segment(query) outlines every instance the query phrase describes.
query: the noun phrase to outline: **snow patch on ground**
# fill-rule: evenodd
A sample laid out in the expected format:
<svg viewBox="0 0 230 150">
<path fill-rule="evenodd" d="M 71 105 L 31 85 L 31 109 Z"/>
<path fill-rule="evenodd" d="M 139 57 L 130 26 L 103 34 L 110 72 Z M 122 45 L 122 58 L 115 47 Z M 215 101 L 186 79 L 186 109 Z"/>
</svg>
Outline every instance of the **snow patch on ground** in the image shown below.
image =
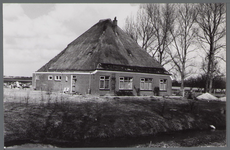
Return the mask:
<svg viewBox="0 0 230 150">
<path fill-rule="evenodd" d="M 214 96 L 209 93 L 205 93 L 197 97 L 198 100 L 218 100 L 218 98 Z"/>
<path fill-rule="evenodd" d="M 221 101 L 226 101 L 226 97 L 222 97 L 218 99 Z"/>
</svg>

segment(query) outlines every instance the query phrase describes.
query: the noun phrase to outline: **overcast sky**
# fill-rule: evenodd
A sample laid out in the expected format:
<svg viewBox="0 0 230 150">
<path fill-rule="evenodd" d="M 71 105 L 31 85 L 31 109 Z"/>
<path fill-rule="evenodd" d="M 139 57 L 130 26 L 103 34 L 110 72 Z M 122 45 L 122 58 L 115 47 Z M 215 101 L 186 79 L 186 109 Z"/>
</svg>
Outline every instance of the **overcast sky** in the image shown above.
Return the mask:
<svg viewBox="0 0 230 150">
<path fill-rule="evenodd" d="M 101 19 L 114 18 L 116 15 L 118 22 L 118 26 L 122 28 L 124 27 L 126 17 L 136 13 L 139 6 L 135 4 L 3 4 L 3 59 L 4 75 L 19 76 L 32 76 L 32 73 L 36 71 L 40 68 L 60 52 L 71 42 L 95 24 Z"/>
<path fill-rule="evenodd" d="M 33 76 L 31 75 L 59 53 L 66 48 L 67 45 L 95 24 L 101 19 L 114 18 L 116 15 L 118 22 L 118 26 L 124 29 L 125 21 L 126 17 L 137 13 L 140 4 L 93 4 L 73 4 L 69 3 L 65 4 L 21 4 L 9 4 L 5 3 L 3 6 L 3 59 L 4 75 L 11 76 Z M 197 57 L 195 62 L 199 69 L 201 57 Z M 226 73 L 225 63 L 221 62 L 222 71 Z M 224 51 L 222 55 L 225 55 Z M 198 56 L 198 53 L 194 55 Z M 166 69 L 168 69 L 166 65 Z"/>
</svg>

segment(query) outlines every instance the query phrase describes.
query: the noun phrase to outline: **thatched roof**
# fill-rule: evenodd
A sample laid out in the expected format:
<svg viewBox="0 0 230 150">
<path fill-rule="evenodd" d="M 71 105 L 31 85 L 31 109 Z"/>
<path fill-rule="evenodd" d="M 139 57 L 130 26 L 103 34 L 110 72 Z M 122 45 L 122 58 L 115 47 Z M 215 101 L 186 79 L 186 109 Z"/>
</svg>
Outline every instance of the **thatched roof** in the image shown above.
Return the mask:
<svg viewBox="0 0 230 150">
<path fill-rule="evenodd" d="M 139 67 L 164 69 L 160 64 L 145 51 L 129 36 L 120 28 L 116 24 L 116 20 L 112 21 L 111 19 L 104 19 L 106 20 L 101 20 L 80 36 L 69 44 L 66 48 L 41 68 L 37 72 L 60 71 L 83 71 L 96 70 L 99 64 L 105 64 L 122 65 L 128 67 Z"/>
</svg>

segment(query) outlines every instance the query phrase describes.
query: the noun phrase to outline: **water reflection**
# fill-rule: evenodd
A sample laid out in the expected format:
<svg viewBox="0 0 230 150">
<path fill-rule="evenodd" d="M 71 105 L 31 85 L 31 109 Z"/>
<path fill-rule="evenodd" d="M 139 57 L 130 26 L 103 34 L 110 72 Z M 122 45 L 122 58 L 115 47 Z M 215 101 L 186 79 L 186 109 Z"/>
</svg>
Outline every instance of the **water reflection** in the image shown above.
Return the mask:
<svg viewBox="0 0 230 150">
<path fill-rule="evenodd" d="M 78 142 L 64 142 L 52 143 L 34 144 L 30 143 L 8 147 L 6 148 L 55 148 L 59 147 L 64 148 L 71 148 L 90 147 L 88 148 L 97 147 L 137 147 L 138 145 L 145 144 L 149 144 L 153 145 L 154 144 L 163 142 L 166 143 L 182 141 L 186 141 L 186 139 L 195 139 L 199 136 L 202 140 L 202 137 L 211 136 L 222 134 L 226 136 L 226 130 L 214 130 L 216 131 L 210 130 L 206 130 L 208 131 L 185 131 L 166 133 L 155 136 L 136 137 L 130 138 L 119 138 L 103 139 L 99 139 L 89 140 Z M 204 142 L 201 141 L 199 142 L 204 144 L 205 140 Z"/>
</svg>

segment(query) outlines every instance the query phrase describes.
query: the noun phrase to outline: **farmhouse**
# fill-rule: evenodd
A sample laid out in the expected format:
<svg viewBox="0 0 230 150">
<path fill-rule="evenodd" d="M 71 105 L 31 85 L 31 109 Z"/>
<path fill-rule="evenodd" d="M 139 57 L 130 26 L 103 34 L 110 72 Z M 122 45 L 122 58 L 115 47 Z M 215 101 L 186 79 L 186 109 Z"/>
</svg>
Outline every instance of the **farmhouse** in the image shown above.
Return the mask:
<svg viewBox="0 0 230 150">
<path fill-rule="evenodd" d="M 114 20 L 108 19 L 101 20 L 72 42 L 62 51 L 56 56 L 34 73 L 33 74 L 32 84 L 34 89 L 39 90 L 47 90 L 81 94 L 92 94 L 103 95 L 107 94 L 112 95 L 118 95 L 124 93 L 134 95 L 152 95 L 156 94 L 163 95 L 171 95 L 171 84 L 172 86 L 170 75 L 158 62 L 145 51 L 129 36 L 120 28 L 117 25 L 117 21 L 115 16 Z"/>
</svg>

